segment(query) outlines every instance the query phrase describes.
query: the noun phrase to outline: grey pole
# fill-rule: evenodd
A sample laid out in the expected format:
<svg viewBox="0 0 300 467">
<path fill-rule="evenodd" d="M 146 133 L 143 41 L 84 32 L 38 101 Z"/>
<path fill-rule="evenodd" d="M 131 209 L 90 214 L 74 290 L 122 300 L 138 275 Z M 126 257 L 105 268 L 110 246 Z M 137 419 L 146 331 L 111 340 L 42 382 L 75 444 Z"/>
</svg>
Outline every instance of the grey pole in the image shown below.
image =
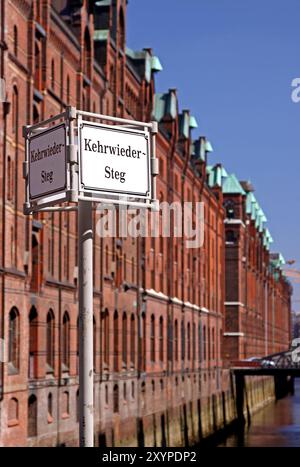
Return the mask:
<svg viewBox="0 0 300 467">
<path fill-rule="evenodd" d="M 78 209 L 79 261 L 79 343 L 79 387 L 80 409 L 80 447 L 94 447 L 94 414 L 93 391 L 94 376 L 93 353 L 93 240 L 92 217 L 92 203 L 88 201 L 79 201 Z"/>
</svg>

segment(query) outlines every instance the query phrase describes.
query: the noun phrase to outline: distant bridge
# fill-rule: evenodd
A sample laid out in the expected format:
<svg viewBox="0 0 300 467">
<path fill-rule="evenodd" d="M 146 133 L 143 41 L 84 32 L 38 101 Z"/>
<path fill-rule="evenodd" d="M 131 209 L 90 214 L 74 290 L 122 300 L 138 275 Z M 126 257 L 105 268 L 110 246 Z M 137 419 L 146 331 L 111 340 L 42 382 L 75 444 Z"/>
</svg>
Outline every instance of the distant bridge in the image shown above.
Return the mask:
<svg viewBox="0 0 300 467">
<path fill-rule="evenodd" d="M 283 352 L 273 354 L 263 357 L 255 359 L 251 361 L 243 360 L 234 363 L 231 369 L 235 374 L 252 375 L 289 375 L 295 377 L 300 377 L 300 353 L 296 354 L 296 349 L 290 349 L 290 350 Z"/>
</svg>

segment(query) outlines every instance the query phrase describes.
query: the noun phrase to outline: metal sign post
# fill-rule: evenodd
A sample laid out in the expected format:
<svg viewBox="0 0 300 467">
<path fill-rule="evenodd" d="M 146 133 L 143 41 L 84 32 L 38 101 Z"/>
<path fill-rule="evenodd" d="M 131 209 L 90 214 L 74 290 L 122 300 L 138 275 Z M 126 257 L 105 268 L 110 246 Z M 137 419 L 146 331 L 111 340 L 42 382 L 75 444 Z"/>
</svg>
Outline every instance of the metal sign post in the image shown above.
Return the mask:
<svg viewBox="0 0 300 467">
<path fill-rule="evenodd" d="M 79 350 L 79 377 L 80 421 L 80 447 L 93 447 L 94 439 L 94 415 L 93 390 L 94 386 L 93 339 L 93 236 L 92 213 L 92 204 L 87 201 L 79 201 L 78 210 L 78 224 L 79 256 L 78 260 L 79 264 L 79 337 L 80 341 Z"/>
<path fill-rule="evenodd" d="M 94 391 L 93 332 L 93 227 L 92 214 L 93 204 L 102 202 L 106 204 L 127 205 L 133 207 L 158 209 L 158 203 L 156 199 L 156 176 L 158 172 L 158 161 L 156 157 L 156 144 L 157 122 L 147 123 L 78 111 L 72 107 L 68 107 L 65 112 L 35 125 L 24 127 L 23 131 L 26 145 L 26 156 L 23 168 L 25 183 L 25 196 L 24 213 L 28 215 L 34 212 L 78 211 L 78 255 L 79 277 L 79 357 L 80 447 L 94 447 L 94 406 L 93 395 Z M 91 124 L 90 119 L 97 120 Z M 69 205 L 61 203 L 74 203 Z"/>
</svg>

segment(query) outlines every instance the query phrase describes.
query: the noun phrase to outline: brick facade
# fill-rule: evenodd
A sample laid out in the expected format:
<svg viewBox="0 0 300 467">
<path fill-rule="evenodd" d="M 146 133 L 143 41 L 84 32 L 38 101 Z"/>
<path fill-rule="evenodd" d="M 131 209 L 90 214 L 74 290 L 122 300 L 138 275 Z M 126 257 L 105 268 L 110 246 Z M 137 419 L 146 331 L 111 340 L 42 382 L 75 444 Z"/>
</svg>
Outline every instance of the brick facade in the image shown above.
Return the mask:
<svg viewBox="0 0 300 467">
<path fill-rule="evenodd" d="M 187 249 L 184 238 L 105 239 L 94 236 L 94 290 L 95 430 L 97 442 L 110 445 L 142 443 L 151 417 L 160 413 L 159 432 L 163 439 L 168 408 L 176 410 L 190 404 L 191 414 L 194 402 L 228 390 L 229 382 L 223 361 L 285 349 L 289 343 L 290 291 L 276 265 L 277 278 L 269 271 L 270 255 L 259 243 L 255 229 L 245 214 L 245 196 L 237 199 L 240 223 L 232 226 L 226 223 L 225 195 L 220 187 L 208 183 L 207 159 L 208 147 L 205 138 L 192 139 L 194 120 L 188 110 L 180 111 L 176 91 L 172 89 L 162 95 L 155 94 L 155 73 L 160 70 L 160 63 L 149 48 L 136 52 L 126 49 L 126 0 L 98 2 L 1 0 L 0 48 L 1 60 L 0 76 L 6 79 L 8 104 L 0 105 L 0 175 L 1 179 L 0 242 L 0 334 L 8 345 L 11 337 L 18 351 L 10 350 L 10 363 L 0 365 L 0 446 L 72 445 L 78 443 L 78 364 L 77 213 L 44 213 L 27 217 L 23 216 L 24 190 L 22 167 L 25 153 L 21 127 L 59 113 L 68 105 L 94 112 L 146 121 L 154 118 L 160 123 L 156 150 L 161 165 L 156 191 L 161 202 L 204 201 L 206 222 L 203 248 Z M 261 247 L 260 258 L 265 255 L 263 269 L 258 265 L 252 252 Z M 225 235 L 230 228 L 239 240 L 233 245 L 226 241 Z M 252 246 L 244 259 L 247 240 Z M 227 335 L 241 332 L 241 337 Z"/>
</svg>

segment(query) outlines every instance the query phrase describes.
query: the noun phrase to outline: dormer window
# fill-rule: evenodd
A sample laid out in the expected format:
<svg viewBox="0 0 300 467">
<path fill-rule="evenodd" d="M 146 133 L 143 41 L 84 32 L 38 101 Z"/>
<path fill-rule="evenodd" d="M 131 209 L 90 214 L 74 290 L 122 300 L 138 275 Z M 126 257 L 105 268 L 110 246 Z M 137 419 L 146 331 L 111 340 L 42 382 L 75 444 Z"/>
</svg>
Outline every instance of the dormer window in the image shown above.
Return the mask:
<svg viewBox="0 0 300 467">
<path fill-rule="evenodd" d="M 226 218 L 229 219 L 234 219 L 235 217 L 235 205 L 233 201 L 231 200 L 227 200 L 229 201 L 226 201 L 224 206 L 226 211 Z"/>
</svg>

